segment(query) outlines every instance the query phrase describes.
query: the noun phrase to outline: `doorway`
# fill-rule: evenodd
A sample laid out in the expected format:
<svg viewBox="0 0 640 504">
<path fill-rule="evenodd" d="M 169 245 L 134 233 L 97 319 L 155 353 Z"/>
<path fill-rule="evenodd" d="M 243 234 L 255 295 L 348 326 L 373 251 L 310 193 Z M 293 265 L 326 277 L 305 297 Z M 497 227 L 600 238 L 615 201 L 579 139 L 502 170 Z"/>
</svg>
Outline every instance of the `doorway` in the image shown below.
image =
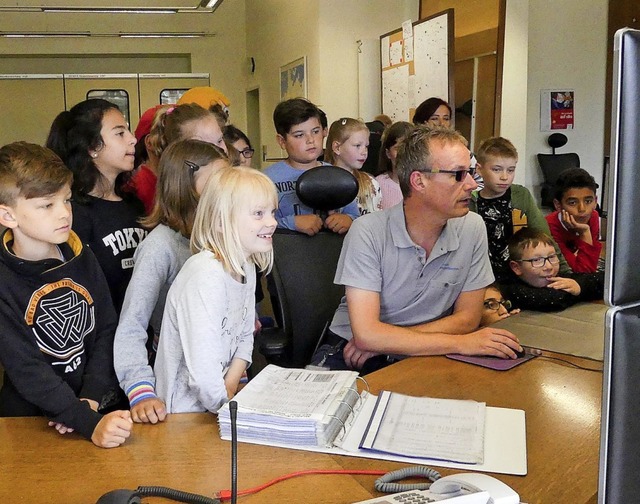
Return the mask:
<svg viewBox="0 0 640 504">
<path fill-rule="evenodd" d="M 262 143 L 260 129 L 260 102 L 259 87 L 251 90 L 247 91 L 246 98 L 247 124 L 247 129 L 246 133 L 251 142 L 252 146 L 255 150 L 253 162 L 253 166 L 256 168 L 262 169 L 263 152 L 262 151 Z"/>
</svg>

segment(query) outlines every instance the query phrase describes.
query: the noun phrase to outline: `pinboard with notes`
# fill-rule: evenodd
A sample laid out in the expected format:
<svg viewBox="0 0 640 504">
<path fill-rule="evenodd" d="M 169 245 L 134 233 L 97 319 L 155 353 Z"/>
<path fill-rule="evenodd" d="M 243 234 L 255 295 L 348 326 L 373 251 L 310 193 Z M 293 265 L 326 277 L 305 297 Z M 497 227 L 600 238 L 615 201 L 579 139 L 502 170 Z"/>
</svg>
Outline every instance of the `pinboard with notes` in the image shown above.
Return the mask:
<svg viewBox="0 0 640 504">
<path fill-rule="evenodd" d="M 452 8 L 429 17 L 380 36 L 382 89 L 382 111 L 396 121 L 410 121 L 415 111 L 416 106 L 429 97 L 435 96 L 454 104 L 453 66 L 454 62 L 454 12 Z"/>
</svg>

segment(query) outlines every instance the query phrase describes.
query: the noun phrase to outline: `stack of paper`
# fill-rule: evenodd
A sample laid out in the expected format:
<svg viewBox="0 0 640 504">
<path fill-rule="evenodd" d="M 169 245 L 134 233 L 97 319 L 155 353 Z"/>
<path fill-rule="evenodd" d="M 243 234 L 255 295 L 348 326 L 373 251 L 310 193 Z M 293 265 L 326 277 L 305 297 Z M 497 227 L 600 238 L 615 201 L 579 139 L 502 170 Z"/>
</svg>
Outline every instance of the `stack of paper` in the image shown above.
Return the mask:
<svg viewBox="0 0 640 504">
<path fill-rule="evenodd" d="M 341 430 L 345 430 L 347 420 L 359 398 L 355 384 L 358 373 L 350 371 L 313 371 L 301 369 L 284 369 L 270 364 L 256 376 L 234 399 L 238 404 L 237 426 L 238 440 L 251 442 L 281 444 L 292 446 L 332 446 L 334 440 Z M 230 415 L 228 403 L 217 412 L 221 438 L 229 440 L 231 436 Z"/>
</svg>

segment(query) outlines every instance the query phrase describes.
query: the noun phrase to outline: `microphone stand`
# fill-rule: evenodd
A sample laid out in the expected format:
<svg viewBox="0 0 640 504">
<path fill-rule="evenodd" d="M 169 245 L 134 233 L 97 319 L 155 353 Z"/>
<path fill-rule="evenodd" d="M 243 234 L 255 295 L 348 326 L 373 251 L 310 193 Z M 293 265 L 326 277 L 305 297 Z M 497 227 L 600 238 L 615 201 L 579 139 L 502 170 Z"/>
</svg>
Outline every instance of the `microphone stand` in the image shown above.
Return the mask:
<svg viewBox="0 0 640 504">
<path fill-rule="evenodd" d="M 231 504 L 237 504 L 237 410 L 238 406 L 236 401 L 230 401 L 229 405 L 231 428 L 231 448 L 232 452 L 231 461 Z"/>
</svg>

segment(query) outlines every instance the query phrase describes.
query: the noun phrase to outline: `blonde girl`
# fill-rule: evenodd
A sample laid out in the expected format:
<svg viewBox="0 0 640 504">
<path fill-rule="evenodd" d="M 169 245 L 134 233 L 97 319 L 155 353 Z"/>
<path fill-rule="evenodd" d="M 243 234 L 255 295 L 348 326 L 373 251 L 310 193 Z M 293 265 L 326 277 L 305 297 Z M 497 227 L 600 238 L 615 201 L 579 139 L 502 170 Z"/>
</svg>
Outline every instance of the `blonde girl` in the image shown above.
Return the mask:
<svg viewBox="0 0 640 504">
<path fill-rule="evenodd" d="M 182 140 L 171 144 L 163 153 L 158 164 L 159 178 L 155 205 L 151 215 L 142 222 L 145 226 L 153 229 L 136 251 L 133 275 L 126 293 L 114 344 L 114 364 L 121 388 L 127 393 L 133 421 L 155 423 L 164 420 L 166 413 L 164 404 L 155 394 L 155 377 L 149 360 L 149 343 L 158 338 L 167 292 L 182 267 L 191 254 L 189 243 L 198 201 L 206 183 L 212 173 L 229 167 L 225 153 L 209 143 L 197 140 Z"/>
<path fill-rule="evenodd" d="M 271 238 L 277 226 L 275 218 L 277 195 L 273 182 L 259 171 L 244 167 L 222 169 L 212 175 L 203 193 L 197 210 L 191 238 L 191 248 L 194 255 L 186 262 L 170 289 L 165 308 L 155 368 L 158 394 L 165 401 L 168 413 L 208 411 L 215 412 L 236 393 L 241 376 L 251 362 L 254 324 L 256 265 L 262 271 L 270 270 L 273 259 Z"/>
<path fill-rule="evenodd" d="M 360 215 L 373 212 L 382 209 L 382 198 L 380 186 L 376 180 L 369 174 L 360 170 L 367 158 L 369 141 L 369 131 L 364 122 L 349 118 L 344 118 L 332 123 L 327 138 L 324 160 L 331 164 L 348 170 L 356 177 L 359 187 L 357 198 L 358 207 Z"/>
</svg>

